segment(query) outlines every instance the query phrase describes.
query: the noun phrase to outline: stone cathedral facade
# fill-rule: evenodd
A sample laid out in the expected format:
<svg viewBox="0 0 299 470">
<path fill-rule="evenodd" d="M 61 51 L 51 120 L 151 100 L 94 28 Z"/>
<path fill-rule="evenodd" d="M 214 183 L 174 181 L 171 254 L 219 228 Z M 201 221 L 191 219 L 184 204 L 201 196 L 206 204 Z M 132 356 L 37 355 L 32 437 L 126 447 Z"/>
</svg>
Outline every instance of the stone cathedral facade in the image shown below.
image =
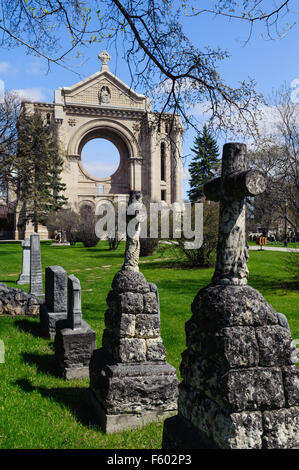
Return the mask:
<svg viewBox="0 0 299 470">
<path fill-rule="evenodd" d="M 160 115 L 151 111 L 150 100 L 145 96 L 135 92 L 109 71 L 108 63 L 111 56 L 105 51 L 98 56 L 102 64 L 101 70 L 70 87 L 60 88 L 54 92 L 54 103 L 23 102 L 26 112 L 33 112 L 37 107 L 48 123 L 55 123 L 58 137 L 62 145 L 65 156 L 65 162 L 61 181 L 67 185 L 65 195 L 68 199 L 68 206 L 78 211 L 84 203 L 96 207 L 104 199 L 112 200 L 120 195 L 128 197 L 130 190 L 140 191 L 149 199 L 156 202 L 165 201 L 166 204 L 182 203 L 182 166 L 181 159 L 183 126 L 179 117 L 164 113 Z M 87 172 L 81 161 L 81 152 L 86 143 L 95 138 L 104 138 L 113 143 L 119 151 L 120 161 L 118 168 L 111 176 L 104 178 L 95 177 Z M 21 211 L 17 209 L 16 217 L 15 238 L 22 238 L 29 235 L 33 230 L 29 223 L 21 229 Z M 48 238 L 49 234 L 44 226 L 39 231 L 41 238 Z"/>
</svg>

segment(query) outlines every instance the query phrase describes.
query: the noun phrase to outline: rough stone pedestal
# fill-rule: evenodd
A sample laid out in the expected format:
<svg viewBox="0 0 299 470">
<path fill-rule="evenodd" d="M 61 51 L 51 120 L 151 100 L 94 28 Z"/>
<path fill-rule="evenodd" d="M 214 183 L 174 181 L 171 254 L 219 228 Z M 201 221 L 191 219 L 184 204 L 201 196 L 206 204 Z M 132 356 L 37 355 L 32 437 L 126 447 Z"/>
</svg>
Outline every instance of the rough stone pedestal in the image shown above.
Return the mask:
<svg viewBox="0 0 299 470">
<path fill-rule="evenodd" d="M 275 449 L 295 448 L 299 446 L 299 370 L 296 366 L 297 354 L 287 323 L 266 301 L 259 292 L 249 286 L 211 285 L 199 291 L 192 305 L 192 318 L 186 323 L 187 349 L 182 355 L 181 372 L 183 380 L 179 388 L 178 415 L 165 421 L 163 441 L 163 448 L 188 448 Z"/>
<path fill-rule="evenodd" d="M 91 356 L 96 347 L 96 333 L 83 319 L 80 328 L 74 329 L 68 328 L 66 324 L 67 320 L 63 320 L 57 323 L 57 327 L 54 344 L 55 352 L 55 359 L 57 366 L 59 375 L 66 379 L 85 378 L 89 378 L 89 364 Z"/>
<path fill-rule="evenodd" d="M 162 419 L 176 412 L 177 406 L 177 393 L 178 381 L 175 369 L 165 361 L 165 350 L 160 335 L 160 319 L 157 295 L 152 285 L 148 284 L 142 273 L 130 270 L 122 270 L 116 274 L 107 298 L 108 309 L 105 315 L 105 322 L 106 328 L 103 335 L 102 348 L 94 352 L 90 362 L 90 385 L 89 402 L 96 414 L 99 423 L 105 432 L 110 433 L 138 427 L 155 420 Z"/>
<path fill-rule="evenodd" d="M 61 266 L 48 266 L 45 270 L 45 303 L 41 305 L 40 314 L 40 323 L 43 334 L 47 337 L 54 339 L 56 332 L 56 322 L 67 319 L 67 273 Z"/>
</svg>

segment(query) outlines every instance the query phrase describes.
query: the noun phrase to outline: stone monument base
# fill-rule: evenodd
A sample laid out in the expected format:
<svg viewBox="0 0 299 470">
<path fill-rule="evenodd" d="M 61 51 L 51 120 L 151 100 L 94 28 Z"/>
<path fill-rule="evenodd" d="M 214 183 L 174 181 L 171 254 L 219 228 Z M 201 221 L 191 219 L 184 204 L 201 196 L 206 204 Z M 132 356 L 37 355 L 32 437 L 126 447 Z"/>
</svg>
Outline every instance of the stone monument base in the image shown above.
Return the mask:
<svg viewBox="0 0 299 470">
<path fill-rule="evenodd" d="M 50 338 L 50 339 L 54 339 L 56 334 L 56 325 L 58 321 L 61 321 L 66 320 L 67 316 L 67 312 L 49 312 L 45 303 L 43 303 L 40 308 L 40 324 L 43 335 Z"/>
<path fill-rule="evenodd" d="M 68 242 L 64 242 L 60 243 L 52 243 L 51 246 L 70 246 L 70 243 Z"/>
<path fill-rule="evenodd" d="M 30 275 L 21 274 L 18 280 L 17 279 L 17 283 L 18 285 L 29 284 L 30 282 Z"/>
<path fill-rule="evenodd" d="M 177 389 L 178 381 L 175 368 L 164 362 L 152 364 L 154 363 L 114 363 L 104 349 L 94 351 L 90 364 L 90 382 L 89 403 L 95 412 L 99 424 L 106 433 L 120 432 L 126 429 L 141 427 L 150 422 L 157 420 L 162 420 L 176 413 L 177 405 Z"/>
<path fill-rule="evenodd" d="M 93 351 L 96 347 L 96 335 L 94 330 L 83 320 L 80 328 L 72 329 L 67 327 L 67 320 L 64 320 L 56 324 L 56 332 L 54 345 L 55 351 L 55 358 L 59 375 L 66 379 L 85 378 L 89 376 L 89 362 Z"/>
<path fill-rule="evenodd" d="M 164 412 L 156 411 L 142 412 L 139 414 L 128 413 L 111 415 L 107 413 L 102 407 L 96 399 L 93 391 L 90 388 L 87 393 L 87 400 L 90 407 L 94 410 L 96 421 L 105 433 L 110 434 L 117 432 L 121 432 L 130 429 L 134 429 L 142 427 L 154 421 L 162 421 L 167 418 L 176 414 L 176 410 L 171 412 Z"/>
</svg>

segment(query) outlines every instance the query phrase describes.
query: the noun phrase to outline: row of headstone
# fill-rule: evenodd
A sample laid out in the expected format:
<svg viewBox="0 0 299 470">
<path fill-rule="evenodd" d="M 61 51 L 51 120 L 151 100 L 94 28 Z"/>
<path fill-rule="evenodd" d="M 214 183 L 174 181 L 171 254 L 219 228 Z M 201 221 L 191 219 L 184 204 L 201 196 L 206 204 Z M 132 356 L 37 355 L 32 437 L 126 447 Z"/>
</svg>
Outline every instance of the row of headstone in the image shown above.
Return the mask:
<svg viewBox="0 0 299 470">
<path fill-rule="evenodd" d="M 40 242 L 40 238 L 37 233 L 33 233 L 30 238 L 26 238 L 22 243 L 23 252 L 22 259 L 22 272 L 17 280 L 17 284 L 21 285 L 25 284 L 30 283 L 30 294 L 34 295 L 40 299 L 40 301 L 43 301 L 44 297 L 42 281 L 42 270 L 41 261 Z"/>
<path fill-rule="evenodd" d="M 179 385 L 174 368 L 166 362 L 165 351 L 160 334 L 159 298 L 156 286 L 148 283 L 138 267 L 140 245 L 139 240 L 140 224 L 136 224 L 136 233 L 132 236 L 127 232 L 124 266 L 114 277 L 107 299 L 108 310 L 105 315 L 105 328 L 100 349 L 95 350 L 95 333 L 82 319 L 80 282 L 75 276 L 68 276 L 63 269 L 54 265 L 46 269 L 46 301 L 41 310 L 41 325 L 50 338 L 55 336 L 55 358 L 62 375 L 67 378 L 90 377 L 88 402 L 104 431 L 110 433 L 141 426 L 151 421 L 175 414 L 164 422 L 163 448 L 240 448 L 244 449 L 265 448 L 295 448 L 299 446 L 299 371 L 296 365 L 297 356 L 286 318 L 274 311 L 259 292 L 247 285 L 248 271 L 248 250 L 245 234 L 245 198 L 262 193 L 267 185 L 261 172 L 246 170 L 246 147 L 242 144 L 226 144 L 223 151 L 222 176 L 209 183 L 205 189 L 207 199 L 220 200 L 220 221 L 215 274 L 210 285 L 199 291 L 192 305 L 192 317 L 186 324 L 187 350 L 182 354 L 181 373 L 183 380 Z M 141 194 L 132 191 L 129 202 L 137 207 L 141 202 Z"/>
<path fill-rule="evenodd" d="M 44 335 L 54 340 L 55 358 L 56 363 L 59 374 L 66 379 L 79 378 L 84 378 L 89 376 L 89 364 L 92 353 L 96 346 L 96 336 L 94 330 L 82 319 L 81 296 L 81 287 L 80 282 L 73 274 L 68 277 L 66 272 L 61 266 L 48 266 L 45 271 L 45 303 L 41 305 L 40 318 L 41 329 Z"/>
</svg>

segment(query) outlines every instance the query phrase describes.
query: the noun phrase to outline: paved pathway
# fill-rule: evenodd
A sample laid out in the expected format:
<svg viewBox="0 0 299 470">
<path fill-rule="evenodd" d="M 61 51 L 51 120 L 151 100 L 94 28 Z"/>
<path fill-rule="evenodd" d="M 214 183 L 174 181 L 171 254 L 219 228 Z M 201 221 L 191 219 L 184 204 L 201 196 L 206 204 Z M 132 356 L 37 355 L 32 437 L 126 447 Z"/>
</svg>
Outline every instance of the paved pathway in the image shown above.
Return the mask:
<svg viewBox="0 0 299 470">
<path fill-rule="evenodd" d="M 263 250 L 268 251 L 273 251 L 290 252 L 299 252 L 299 249 L 294 248 L 278 247 L 267 246 L 263 247 Z M 258 250 L 262 251 L 258 245 L 254 246 L 250 245 L 249 248 L 249 250 Z"/>
</svg>

